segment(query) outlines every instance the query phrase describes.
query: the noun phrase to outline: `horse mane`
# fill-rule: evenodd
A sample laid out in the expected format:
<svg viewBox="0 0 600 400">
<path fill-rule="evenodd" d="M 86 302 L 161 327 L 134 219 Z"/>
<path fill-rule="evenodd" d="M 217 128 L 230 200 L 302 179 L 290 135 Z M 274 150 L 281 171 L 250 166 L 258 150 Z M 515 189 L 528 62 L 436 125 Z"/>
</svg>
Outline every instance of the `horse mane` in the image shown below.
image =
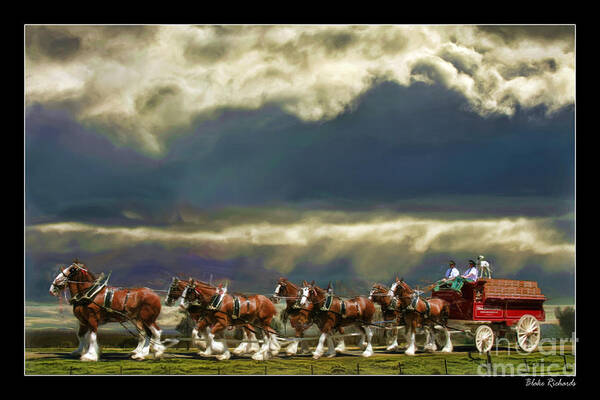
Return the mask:
<svg viewBox="0 0 600 400">
<path fill-rule="evenodd" d="M 92 279 L 92 281 L 95 281 L 97 278 L 95 274 L 83 263 L 77 260 L 73 262 L 81 268 L 83 268 Z"/>
<path fill-rule="evenodd" d="M 283 278 L 283 281 L 285 281 L 286 285 L 290 285 L 295 288 L 298 289 L 299 289 L 300 285 L 297 285 L 292 282 L 286 278 Z"/>
<path fill-rule="evenodd" d="M 376 283 L 372 286 L 380 289 L 383 289 L 387 291 L 389 291 L 389 288 L 385 285 L 378 283 Z"/>
<path fill-rule="evenodd" d="M 215 289 L 215 286 L 211 285 L 210 284 L 203 281 L 197 280 L 193 279 L 194 284 L 198 284 L 205 287 Z"/>
</svg>

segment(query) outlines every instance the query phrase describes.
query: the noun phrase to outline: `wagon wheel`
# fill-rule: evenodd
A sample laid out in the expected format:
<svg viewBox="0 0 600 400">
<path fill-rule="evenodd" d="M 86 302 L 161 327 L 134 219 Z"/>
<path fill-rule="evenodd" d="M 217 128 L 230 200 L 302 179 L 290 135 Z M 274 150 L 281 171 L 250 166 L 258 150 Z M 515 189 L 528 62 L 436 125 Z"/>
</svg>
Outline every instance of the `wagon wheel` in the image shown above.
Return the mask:
<svg viewBox="0 0 600 400">
<path fill-rule="evenodd" d="M 541 333 L 539 321 L 533 316 L 529 314 L 524 314 L 516 324 L 517 342 L 518 346 L 527 353 L 534 351 L 538 345 L 541 337 Z"/>
<path fill-rule="evenodd" d="M 491 350 L 494 342 L 494 333 L 490 326 L 486 325 L 481 325 L 476 329 L 475 336 L 475 343 L 476 347 L 480 353 L 485 353 Z"/>
</svg>

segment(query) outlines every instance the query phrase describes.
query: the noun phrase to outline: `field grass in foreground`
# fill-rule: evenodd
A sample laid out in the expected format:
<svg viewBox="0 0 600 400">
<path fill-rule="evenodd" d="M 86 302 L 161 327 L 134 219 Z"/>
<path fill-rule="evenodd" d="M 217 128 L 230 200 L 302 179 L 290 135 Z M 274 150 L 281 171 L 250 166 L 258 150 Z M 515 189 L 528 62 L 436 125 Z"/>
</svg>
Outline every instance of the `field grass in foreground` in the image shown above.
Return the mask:
<svg viewBox="0 0 600 400">
<path fill-rule="evenodd" d="M 83 362 L 68 355 L 72 349 L 57 348 L 30 349 L 26 350 L 25 375 L 206 375 L 384 375 L 433 375 L 446 374 L 446 368 L 449 375 L 472 375 L 487 374 L 486 357 L 474 351 L 469 352 L 464 349 L 458 349 L 453 353 L 418 353 L 413 357 L 398 353 L 386 352 L 384 347 L 374 349 L 377 353 L 368 359 L 359 356 L 358 348 L 350 348 L 352 354 L 337 355 L 333 358 L 312 359 L 310 355 L 299 355 L 292 357 L 287 357 L 282 354 L 272 360 L 259 362 L 246 357 L 234 357 L 225 361 L 197 357 L 196 352 L 168 349 L 163 359 L 139 361 L 130 360 L 128 351 L 115 348 L 104 348 L 100 362 Z M 563 354 L 548 355 L 537 351 L 530 354 L 520 354 L 515 350 L 492 351 L 493 372 L 497 375 L 574 375 L 574 355 L 569 347 Z"/>
</svg>

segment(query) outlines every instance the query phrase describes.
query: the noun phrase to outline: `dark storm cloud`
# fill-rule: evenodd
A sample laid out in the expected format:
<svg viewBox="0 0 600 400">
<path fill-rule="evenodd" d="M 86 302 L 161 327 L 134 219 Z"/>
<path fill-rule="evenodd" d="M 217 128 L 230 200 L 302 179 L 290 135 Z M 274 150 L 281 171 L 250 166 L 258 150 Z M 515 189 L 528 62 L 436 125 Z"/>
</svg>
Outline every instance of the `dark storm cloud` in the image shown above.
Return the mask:
<svg viewBox="0 0 600 400">
<path fill-rule="evenodd" d="M 574 194 L 574 142 L 572 112 L 560 113 L 549 119 L 543 118 L 543 111 L 520 113 L 514 117 L 483 118 L 466 110 L 461 96 L 435 86 L 415 85 L 407 88 L 384 83 L 360 99 L 356 110 L 328 123 L 305 124 L 275 108 L 246 112 L 224 111 L 218 119 L 198 127 L 204 135 L 191 135 L 174 142 L 167 157 L 161 161 L 154 161 L 128 150 L 115 148 L 104 138 L 84 130 L 75 123 L 42 109 L 30 113 L 27 122 L 27 195 L 31 205 L 49 214 L 66 213 L 71 216 L 88 214 L 119 214 L 129 207 L 143 215 L 150 213 L 170 218 L 178 198 L 195 207 L 238 206 L 287 202 L 334 201 L 371 205 L 417 199 L 415 207 L 420 208 L 418 199 L 425 197 L 433 209 L 437 207 L 432 200 L 456 196 L 471 197 L 474 208 L 494 213 L 479 197 L 547 197 L 546 205 L 514 204 L 512 210 L 528 216 L 556 206 Z M 443 206 L 460 212 L 460 202 L 454 207 L 451 200 Z M 498 213 L 511 209 L 509 204 L 498 204 Z"/>
<path fill-rule="evenodd" d="M 130 149 L 114 147 L 106 138 L 86 130 L 66 117 L 64 113 L 34 108 L 27 115 L 26 153 L 25 174 L 27 215 L 29 224 L 37 220 L 58 219 L 93 221 L 123 219 L 123 211 L 131 209 L 148 218 L 148 222 L 156 218 L 164 218 L 165 207 L 175 194 L 170 186 L 177 169 L 176 164 L 164 166 Z"/>
</svg>

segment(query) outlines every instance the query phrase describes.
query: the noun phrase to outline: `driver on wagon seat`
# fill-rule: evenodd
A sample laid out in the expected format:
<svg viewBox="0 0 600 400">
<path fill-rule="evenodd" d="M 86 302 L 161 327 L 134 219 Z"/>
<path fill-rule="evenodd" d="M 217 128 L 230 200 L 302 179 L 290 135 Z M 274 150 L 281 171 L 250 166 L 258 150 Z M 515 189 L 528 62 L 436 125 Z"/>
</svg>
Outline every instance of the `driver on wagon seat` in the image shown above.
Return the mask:
<svg viewBox="0 0 600 400">
<path fill-rule="evenodd" d="M 444 281 L 452 280 L 455 278 L 460 275 L 455 263 L 452 259 L 449 263 L 449 267 L 445 273 L 445 277 L 441 280 Z"/>
<path fill-rule="evenodd" d="M 473 260 L 469 260 L 469 264 L 468 268 L 462 276 L 462 278 L 463 278 L 470 282 L 474 282 L 477 281 L 478 275 L 476 265 L 474 261 Z"/>
</svg>

